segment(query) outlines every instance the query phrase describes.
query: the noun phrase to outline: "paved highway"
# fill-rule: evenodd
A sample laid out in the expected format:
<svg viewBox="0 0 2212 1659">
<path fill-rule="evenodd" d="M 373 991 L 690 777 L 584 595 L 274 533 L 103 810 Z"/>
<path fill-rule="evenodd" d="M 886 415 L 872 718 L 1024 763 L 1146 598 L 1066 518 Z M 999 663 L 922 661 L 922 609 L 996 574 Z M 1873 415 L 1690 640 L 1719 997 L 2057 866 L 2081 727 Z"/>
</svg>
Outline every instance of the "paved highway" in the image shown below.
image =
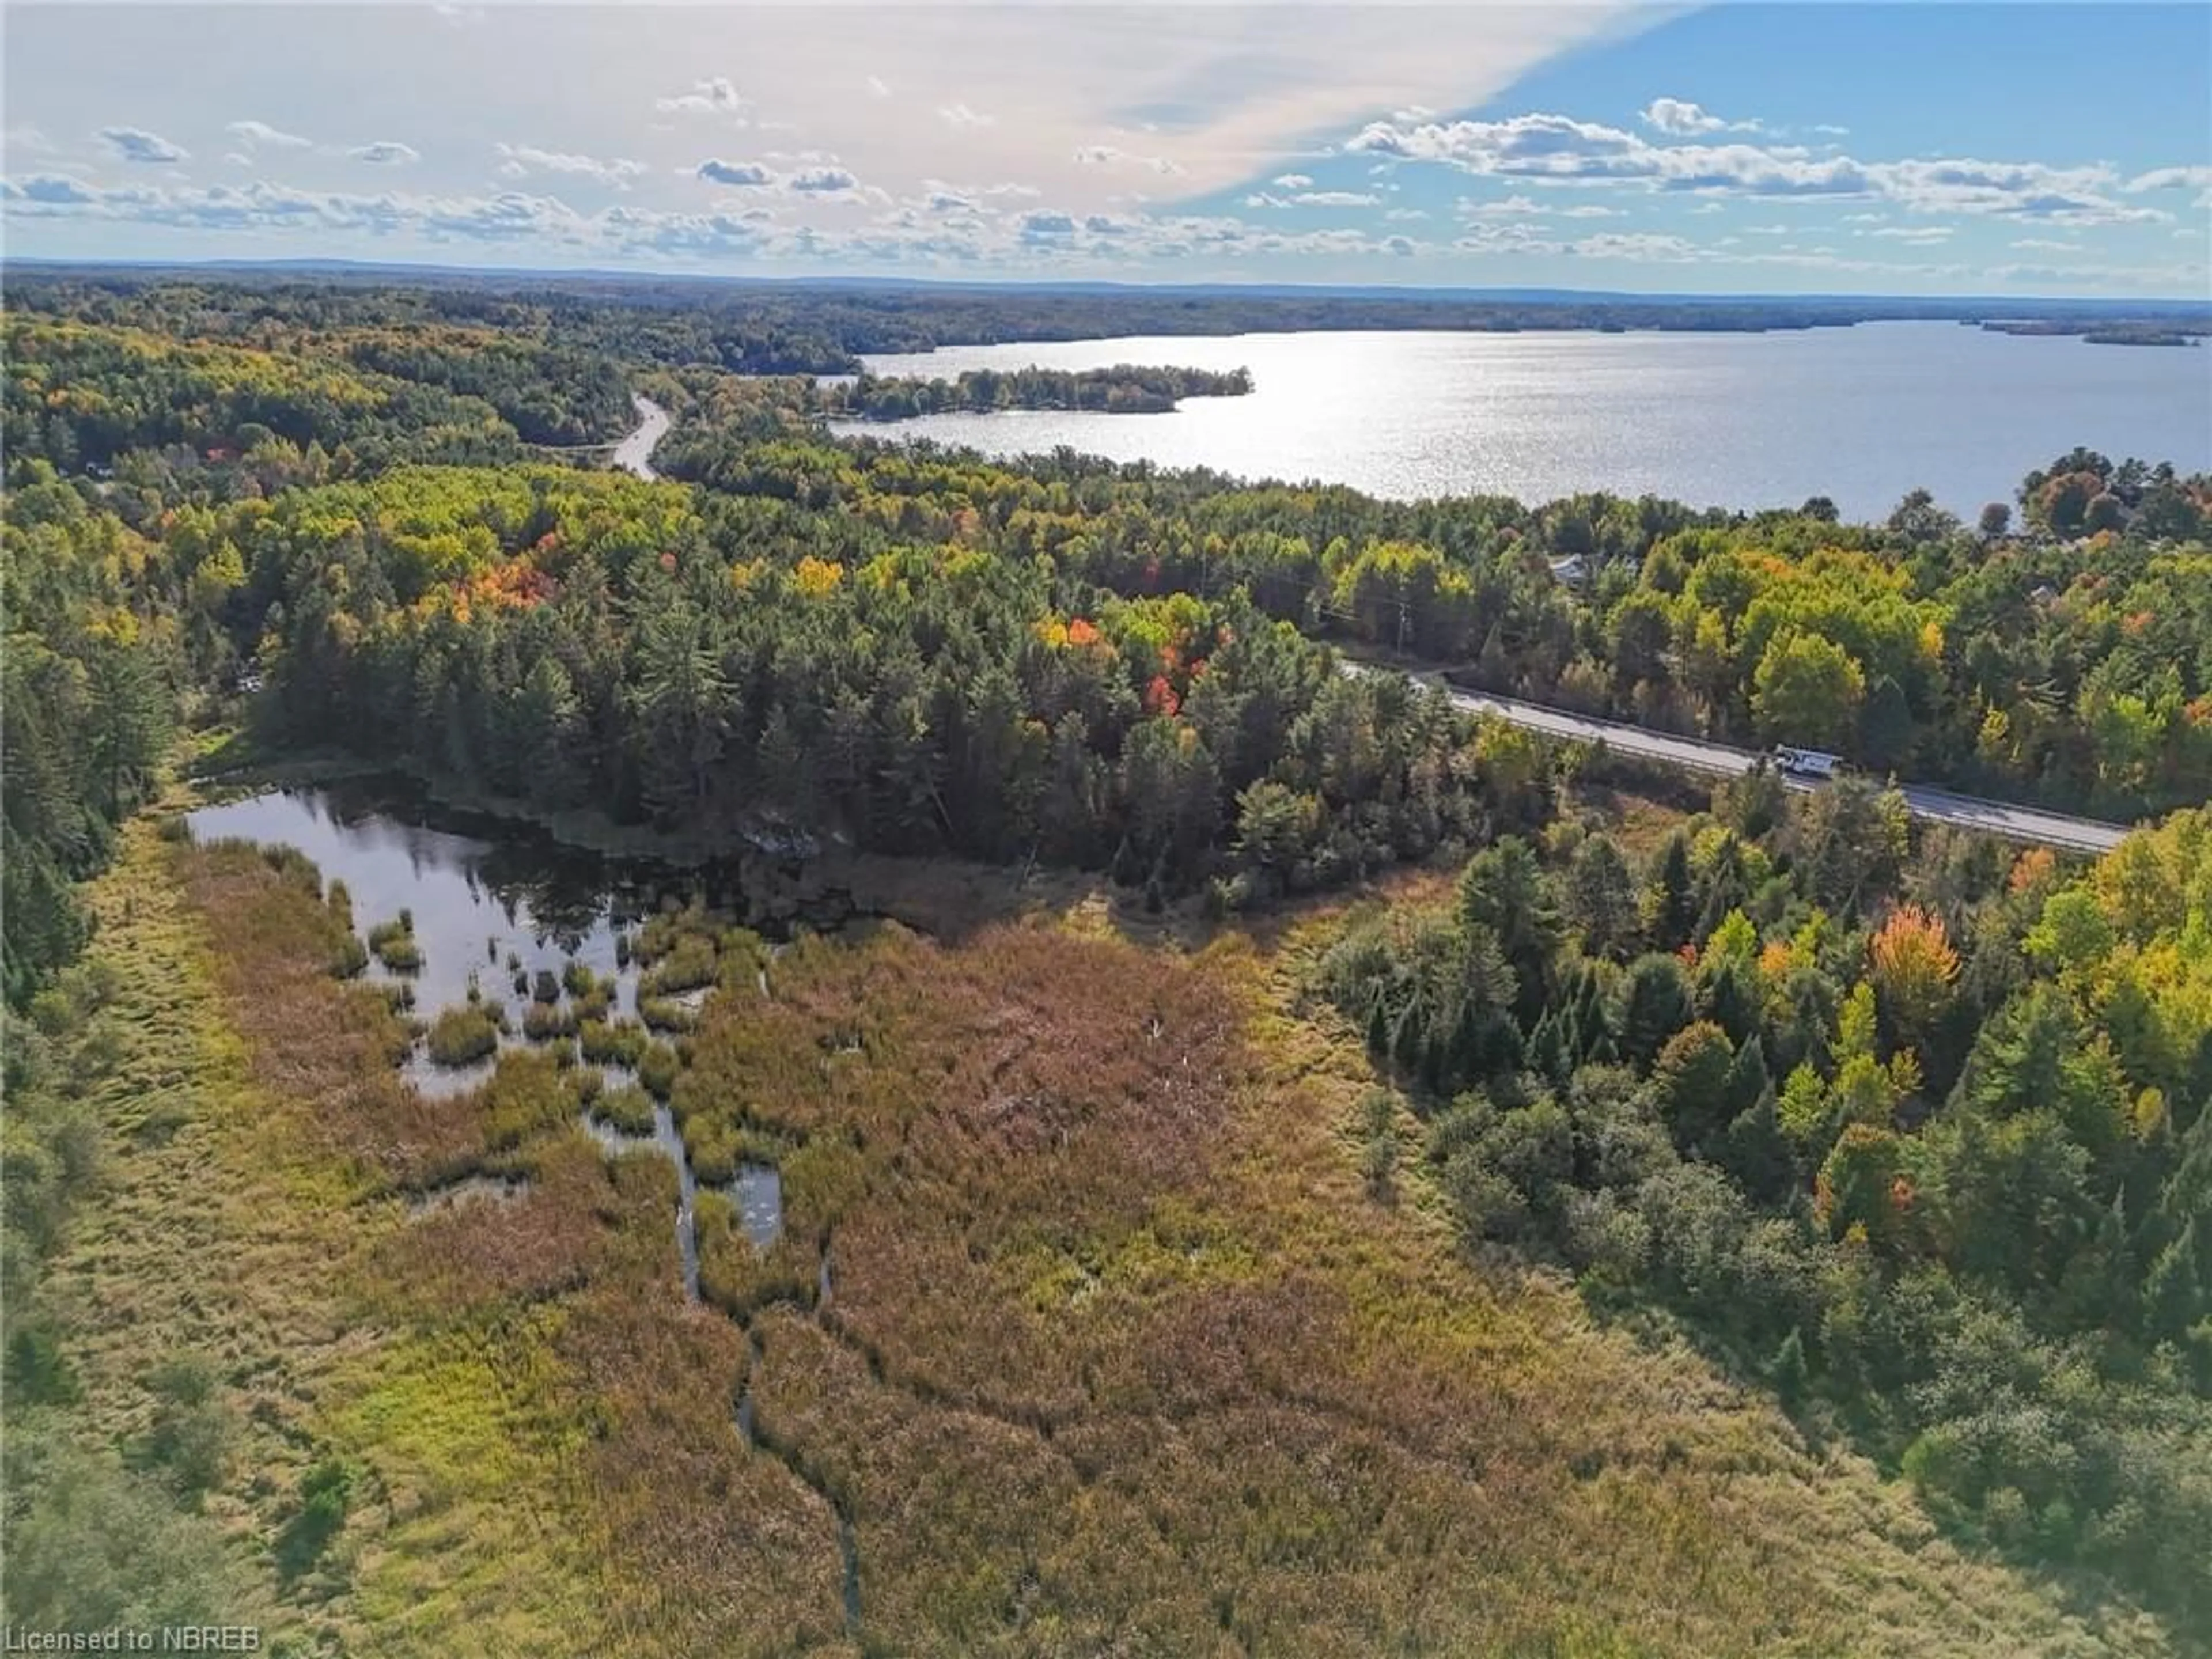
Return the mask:
<svg viewBox="0 0 2212 1659">
<path fill-rule="evenodd" d="M 665 410 L 651 400 L 634 392 L 633 404 L 641 423 L 613 448 L 612 465 L 649 481 L 659 477 L 650 463 L 653 451 L 669 428 L 672 420 Z"/>
<path fill-rule="evenodd" d="M 1605 744 L 1608 748 L 1688 769 L 1723 776 L 1742 775 L 1761 762 L 1764 756 L 1729 746 L 1449 686 L 1438 673 L 1414 674 L 1413 678 L 1446 690 L 1457 707 L 1559 738 Z M 1914 816 L 2020 841 L 2093 854 L 2111 850 L 2128 831 L 2128 827 L 1991 801 L 1920 785 L 1901 783 L 1899 790 Z M 1343 666 L 1350 673 L 1402 672 L 1346 660 Z M 1821 787 L 1809 780 L 1785 778 L 1790 787 L 1808 790 Z"/>
</svg>

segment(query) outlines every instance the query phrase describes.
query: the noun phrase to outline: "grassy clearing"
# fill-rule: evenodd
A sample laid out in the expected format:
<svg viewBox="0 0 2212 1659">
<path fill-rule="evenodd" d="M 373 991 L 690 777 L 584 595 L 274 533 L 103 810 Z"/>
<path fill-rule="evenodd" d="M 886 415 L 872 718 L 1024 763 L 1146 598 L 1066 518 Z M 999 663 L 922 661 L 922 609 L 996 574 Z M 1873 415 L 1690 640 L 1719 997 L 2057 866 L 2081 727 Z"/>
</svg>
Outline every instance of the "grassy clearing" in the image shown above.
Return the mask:
<svg viewBox="0 0 2212 1659">
<path fill-rule="evenodd" d="M 97 1180 L 77 1204 L 28 1297 L 76 1379 L 75 1401 L 9 1419 L 11 1504 L 35 1547 L 40 1528 L 73 1512 L 117 1554 L 106 1577 L 90 1563 L 61 1583 L 11 1562 L 10 1613 L 97 1624 L 103 1597 L 149 1575 L 165 1580 L 160 1595 L 135 1607 L 174 1607 L 198 1575 L 206 1615 L 262 1624 L 270 1640 L 303 1651 L 331 1650 L 343 1621 L 336 1579 L 280 1585 L 270 1548 L 301 1505 L 299 1490 L 321 1443 L 313 1403 L 355 1340 L 325 1289 L 326 1266 L 346 1245 L 345 1210 L 362 1190 L 359 1176 L 331 1160 L 286 1158 L 302 1126 L 286 1099 L 259 1088 L 248 1050 L 226 1020 L 205 932 L 169 877 L 170 849 L 144 820 L 125 829 L 115 866 L 88 892 L 100 926 L 83 970 L 106 982 L 107 1005 L 82 1033 L 64 1073 L 85 1101 L 98 1135 Z M 204 1489 L 175 1519 L 151 1495 L 119 1483 L 181 1401 L 163 1398 L 161 1373 L 181 1364 L 197 1372 Z M 329 939 L 319 931 L 301 938 L 301 974 L 344 1008 L 363 1068 L 382 1073 L 388 1060 L 358 1001 L 322 971 Z M 245 854 L 257 883 L 309 912 L 319 911 L 268 863 Z"/>
</svg>

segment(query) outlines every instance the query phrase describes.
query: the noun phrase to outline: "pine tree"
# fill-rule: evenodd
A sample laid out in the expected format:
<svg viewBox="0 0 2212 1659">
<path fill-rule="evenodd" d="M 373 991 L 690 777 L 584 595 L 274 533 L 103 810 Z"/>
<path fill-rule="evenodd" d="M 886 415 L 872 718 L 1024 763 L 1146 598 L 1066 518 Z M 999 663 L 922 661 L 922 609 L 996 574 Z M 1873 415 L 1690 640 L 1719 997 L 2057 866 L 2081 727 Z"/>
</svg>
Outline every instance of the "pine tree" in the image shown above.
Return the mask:
<svg viewBox="0 0 2212 1659">
<path fill-rule="evenodd" d="M 1687 942 L 1698 914 L 1687 836 L 1678 829 L 1665 842 L 1652 884 L 1650 936 L 1655 947 L 1669 951 Z"/>
<path fill-rule="evenodd" d="M 1755 1034 L 1740 1047 L 1732 1060 L 1727 1083 L 1728 1108 L 1731 1113 L 1741 1113 L 1754 1107 L 1763 1097 L 1772 1094 L 1772 1079 L 1765 1062 L 1762 1042 Z"/>
<path fill-rule="evenodd" d="M 1570 1046 L 1563 1026 L 1573 1019 L 1571 1010 L 1562 1017 L 1557 1011 L 1547 1011 L 1538 1021 L 1528 1043 L 1529 1058 L 1535 1069 L 1556 1085 L 1564 1085 L 1572 1068 L 1570 1055 Z"/>
<path fill-rule="evenodd" d="M 1759 1023 L 1758 1002 L 1747 973 L 1735 961 L 1723 961 L 1706 981 L 1702 1000 L 1705 1016 L 1722 1027 L 1739 1044 L 1753 1036 Z"/>
<path fill-rule="evenodd" d="M 1394 1065 L 1409 1074 L 1417 1069 L 1425 1044 L 1426 1024 L 1419 1003 L 1415 1001 L 1401 1012 L 1392 1033 L 1389 1051 Z"/>
<path fill-rule="evenodd" d="M 1750 1107 L 1740 1113 L 1729 1126 L 1720 1151 L 1721 1162 L 1748 1194 L 1761 1204 L 1774 1205 L 1786 1196 L 1795 1178 L 1795 1166 L 1789 1145 L 1780 1128 L 1775 1095 L 1770 1088 L 1762 1092 Z"/>
<path fill-rule="evenodd" d="M 1638 959 L 1631 968 L 1622 1011 L 1619 1047 L 1638 1070 L 1648 1070 L 1666 1042 L 1693 1018 L 1693 1005 L 1680 961 L 1670 956 L 1650 955 Z"/>
<path fill-rule="evenodd" d="M 1379 1060 L 1386 1059 L 1390 1052 L 1392 1027 L 1384 996 L 1378 993 L 1372 1000 L 1365 1031 L 1365 1043 L 1370 1054 Z"/>
<path fill-rule="evenodd" d="M 1782 1340 L 1768 1365 L 1768 1374 L 1778 1395 L 1785 1407 L 1793 1409 L 1803 1401 L 1809 1386 L 1809 1371 L 1799 1329 L 1793 1328 Z"/>
</svg>

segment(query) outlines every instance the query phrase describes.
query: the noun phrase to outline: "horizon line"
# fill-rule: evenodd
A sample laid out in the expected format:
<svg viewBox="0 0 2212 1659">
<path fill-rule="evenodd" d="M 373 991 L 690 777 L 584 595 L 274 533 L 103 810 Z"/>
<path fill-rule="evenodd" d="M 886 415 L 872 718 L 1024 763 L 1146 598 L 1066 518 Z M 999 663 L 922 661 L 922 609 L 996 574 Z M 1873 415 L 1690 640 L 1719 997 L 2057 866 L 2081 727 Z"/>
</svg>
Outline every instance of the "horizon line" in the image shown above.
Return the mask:
<svg viewBox="0 0 2212 1659">
<path fill-rule="evenodd" d="M 566 280 L 793 288 L 826 287 L 1049 293 L 1096 292 L 1340 295 L 1381 300 L 1512 298 L 1527 304 L 1597 301 L 1723 304 L 1747 302 L 1975 306 L 2064 304 L 2113 310 L 2132 307 L 2189 311 L 2212 316 L 2212 298 L 2039 293 L 2014 295 L 1871 292 L 1681 291 L 1532 287 L 1334 283 L 1224 279 L 1189 283 L 1108 278 L 969 278 L 882 275 L 765 275 L 605 269 L 590 266 L 541 268 L 307 257 L 266 258 L 60 258 L 0 254 L 0 270 L 264 273 L 330 271 L 544 282 Z"/>
</svg>

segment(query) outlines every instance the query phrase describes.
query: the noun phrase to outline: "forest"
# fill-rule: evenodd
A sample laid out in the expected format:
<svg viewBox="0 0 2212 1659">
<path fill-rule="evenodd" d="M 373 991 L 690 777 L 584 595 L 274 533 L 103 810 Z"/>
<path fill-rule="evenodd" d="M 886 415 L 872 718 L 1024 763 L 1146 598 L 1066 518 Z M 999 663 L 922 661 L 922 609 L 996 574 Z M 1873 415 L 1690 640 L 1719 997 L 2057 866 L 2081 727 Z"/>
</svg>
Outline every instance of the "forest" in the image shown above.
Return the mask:
<svg viewBox="0 0 2212 1659">
<path fill-rule="evenodd" d="M 173 787 L 179 755 L 222 747 L 285 765 L 342 763 L 515 817 L 723 849 L 792 832 L 918 867 L 1062 872 L 1112 896 L 1127 928 L 1194 929 L 1211 955 L 1067 941 L 1073 968 L 1019 930 L 983 941 L 814 943 L 796 952 L 791 997 L 762 1021 L 713 1017 L 669 1048 L 661 1092 L 698 1146 L 781 1146 L 797 1212 L 851 1240 L 839 1316 L 876 1342 L 872 1372 L 826 1352 L 807 1312 L 816 1265 L 713 1256 L 708 1274 L 756 1355 L 807 1355 L 781 1401 L 787 1461 L 871 1553 L 896 1534 L 864 1471 L 839 1474 L 836 1413 L 914 1378 L 914 1411 L 992 1421 L 1039 1459 L 1156 1431 L 1193 1361 L 1177 1297 L 1232 1294 L 1191 1264 L 1243 1259 L 1295 1200 L 1220 1175 L 1298 1146 L 1353 1176 L 1360 1236 L 1410 1251 L 1425 1194 L 1449 1219 L 1458 1300 L 1407 1352 L 1492 1306 L 1486 1273 L 1566 1285 L 1577 1312 L 1647 1355 L 1686 1352 L 1786 1421 L 1791 1456 L 1863 1458 L 1924 1511 L 1955 1559 L 2069 1610 L 2069 1651 L 2197 1651 L 2212 1637 L 2212 479 L 2083 450 L 2055 458 L 1970 524 L 1909 495 L 1885 520 L 1593 496 L 1375 501 L 1346 489 L 1115 465 L 1066 452 L 1021 463 L 828 435 L 789 327 L 905 326 L 898 295 L 794 295 L 740 307 L 468 286 L 34 283 L 9 295 L 3 441 L 7 1361 L 11 1431 L 100 1395 L 78 1373 L 100 1363 L 42 1291 L 101 1168 L 85 1096 L 116 1065 L 174 1067 L 102 1012 L 151 993 L 106 953 L 217 896 L 242 921 L 238 954 L 173 993 L 258 1033 L 254 1076 L 319 1079 L 347 1182 L 434 1159 L 551 1193 L 571 1155 L 553 1083 L 502 1053 L 471 1120 L 422 1118 L 387 1063 L 406 1038 L 382 1000 L 326 972 L 346 908 L 311 870 L 234 851 L 158 849 L 144 808 Z M 1114 1315 L 1162 1371 L 1139 1384 L 1114 1339 L 1036 1327 L 1048 1201 L 1018 1126 L 939 1119 L 957 1109 L 915 1090 L 916 1066 L 994 1087 L 948 1033 L 996 1042 L 1018 987 L 1051 984 L 1033 1097 L 1118 1088 L 1138 1117 L 1070 1164 L 1073 1218 L 1136 1249 L 1132 1170 L 1172 1195 L 1145 1245 L 1187 1263 Z M 1833 748 L 1860 775 L 1808 795 L 1762 772 L 1708 796 L 1620 760 L 1477 719 L 1397 676 L 1346 676 L 1344 653 L 1448 667 L 1469 684 L 1699 735 Z M 1346 1044 L 1345 1143 L 1315 1149 L 1287 1115 L 1262 1133 L 1199 1098 L 1202 1120 L 1145 1116 L 1195 1058 L 1213 1081 L 1269 1075 L 1235 1030 Z M 615 1218 L 650 1208 L 640 1190 L 574 1197 L 599 1255 L 490 1268 L 532 1298 L 581 1294 L 565 1363 L 611 1376 L 636 1267 Z M 858 382 L 870 412 L 1235 395 L 1185 369 Z M 1898 777 L 2142 824 L 2095 863 L 1916 824 L 1888 784 Z M 882 1639 L 908 1650 L 1024 1650 L 924 1562 Z M 70 1488 L 56 1461 L 9 1500 L 52 1611 Z M 602 446 L 629 424 L 629 393 L 676 416 L 660 483 L 602 471 Z M 1307 1354 L 1291 1285 L 1200 1346 Z M 168 1377 L 149 1468 L 180 1469 L 215 1384 Z M 1695 1480 L 1717 1432 L 1633 1475 L 1528 1449 L 1575 1483 Z M 1484 1409 L 1407 1383 L 1393 1458 Z M 331 1463 L 285 1527 L 336 1534 L 352 1466 Z M 1327 1529 L 1175 1546 L 1285 1559 Z M 1006 1500 L 1038 1527 L 1073 1525 L 1042 1475 Z M 251 956 L 319 1054 L 252 1008 Z M 1300 1280 L 1397 1319 L 1413 1292 Z M 1176 1477 L 1096 1476 L 1157 1516 Z M 603 1479 L 603 1517 L 648 1502 L 639 1475 Z M 942 1276 L 891 1293 L 902 1237 Z M 1677 1627 L 1650 1650 L 1759 1650 Z M 1100 1009 L 1168 1046 L 1123 1057 Z M 1052 1603 L 1095 1636 L 1133 1613 Z M 1516 1638 L 1565 1642 L 1540 1595 Z M 849 1096 L 823 1082 L 822 1055 L 855 1055 Z M 1018 1279 L 1005 1333 L 969 1322 Z M 1676 1566 L 1625 1546 L 1657 1597 Z M 1011 297 L 993 327 L 1033 328 L 1032 300 Z"/>
</svg>

